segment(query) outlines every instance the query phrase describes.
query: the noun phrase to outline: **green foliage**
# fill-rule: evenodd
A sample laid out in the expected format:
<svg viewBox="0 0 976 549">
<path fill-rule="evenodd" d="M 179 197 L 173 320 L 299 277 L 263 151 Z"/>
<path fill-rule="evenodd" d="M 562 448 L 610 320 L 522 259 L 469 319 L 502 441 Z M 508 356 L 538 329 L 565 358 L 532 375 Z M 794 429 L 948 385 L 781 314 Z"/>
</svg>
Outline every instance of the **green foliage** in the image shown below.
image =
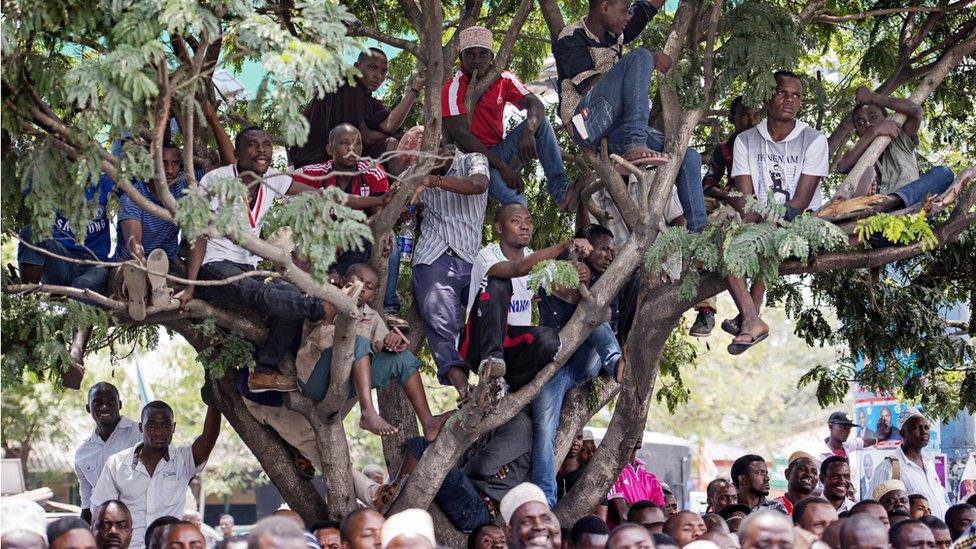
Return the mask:
<svg viewBox="0 0 976 549">
<path fill-rule="evenodd" d="M 660 378 L 660 386 L 656 394 L 657 401 L 664 403 L 670 413 L 674 413 L 680 405 L 689 401 L 691 392 L 686 386 L 682 376 L 681 369 L 696 365 L 699 353 L 696 346 L 687 340 L 687 331 L 683 325 L 679 325 L 669 336 L 661 355 L 659 364 Z"/>
<path fill-rule="evenodd" d="M 197 358 L 203 365 L 208 378 L 216 380 L 222 378 L 228 370 L 232 370 L 244 367 L 252 367 L 254 363 L 254 346 L 240 335 L 219 328 L 213 319 L 207 319 L 196 327 L 211 343 L 210 347 L 199 352 Z"/>
<path fill-rule="evenodd" d="M 534 293 L 543 288 L 550 292 L 553 288 L 577 288 L 580 284 L 579 274 L 574 264 L 569 261 L 549 260 L 536 264 L 531 270 L 527 284 L 529 289 Z"/>
<path fill-rule="evenodd" d="M 929 250 L 938 245 L 938 241 L 927 221 L 925 212 L 920 212 L 913 214 L 895 216 L 885 213 L 880 213 L 858 221 L 855 227 L 856 234 L 860 240 L 866 242 L 874 235 L 879 234 L 893 244 L 905 245 L 917 242 L 921 242 L 923 250 Z"/>
</svg>

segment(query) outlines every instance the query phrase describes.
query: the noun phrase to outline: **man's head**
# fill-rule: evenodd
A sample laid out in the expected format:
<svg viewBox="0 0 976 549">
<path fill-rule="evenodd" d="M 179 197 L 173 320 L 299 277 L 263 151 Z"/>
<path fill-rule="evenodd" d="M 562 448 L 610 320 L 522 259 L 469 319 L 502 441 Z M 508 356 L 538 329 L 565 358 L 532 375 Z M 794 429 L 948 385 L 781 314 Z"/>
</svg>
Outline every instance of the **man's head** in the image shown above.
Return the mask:
<svg viewBox="0 0 976 549">
<path fill-rule="evenodd" d="M 566 546 L 571 549 L 600 549 L 604 548 L 609 536 L 609 530 L 604 521 L 593 515 L 588 515 L 577 520 L 570 531 Z"/>
<path fill-rule="evenodd" d="M 875 488 L 872 495 L 873 499 L 877 500 L 886 510 L 889 514 L 896 510 L 908 512 L 909 506 L 908 496 L 905 485 L 902 481 L 895 479 L 890 479 L 879 484 Z"/>
<path fill-rule="evenodd" d="M 726 522 L 721 516 L 715 513 L 707 513 L 702 516 L 707 531 L 718 531 L 727 533 L 730 531 Z"/>
<path fill-rule="evenodd" d="M 738 134 L 758 125 L 761 119 L 761 114 L 758 110 L 745 105 L 743 98 L 741 95 L 734 98 L 730 105 L 729 112 L 729 120 L 733 125 L 735 134 Z"/>
<path fill-rule="evenodd" d="M 705 542 L 705 541 L 713 543 L 720 549 L 738 549 L 739 543 L 736 536 L 728 532 L 716 530 L 708 530 L 698 538 L 698 542 Z"/>
<path fill-rule="evenodd" d="M 842 442 L 848 440 L 852 427 L 856 425 L 850 419 L 844 411 L 835 411 L 829 416 L 828 423 L 830 434 L 830 438 Z"/>
<path fill-rule="evenodd" d="M 360 132 L 354 125 L 347 123 L 336 125 L 329 133 L 325 152 L 333 158 L 334 168 L 338 171 L 354 171 L 362 152 L 362 137 Z"/>
<path fill-rule="evenodd" d="M 182 519 L 193 524 L 198 528 L 201 528 L 202 524 L 202 515 L 198 511 L 194 510 L 185 510 Z"/>
<path fill-rule="evenodd" d="M 616 34 L 622 33 L 631 17 L 630 9 L 630 2 L 626 0 L 589 0 L 589 7 L 588 20 L 594 19 L 609 32 Z"/>
<path fill-rule="evenodd" d="M 357 509 L 346 515 L 340 526 L 340 531 L 343 549 L 354 549 L 381 548 L 381 529 L 386 519 L 379 513 L 370 509 Z"/>
<path fill-rule="evenodd" d="M 777 511 L 771 510 L 763 510 L 752 514 L 745 518 L 739 528 L 738 535 L 742 549 L 762 548 L 767 549 L 788 549 L 792 547 L 795 539 L 795 534 L 791 523 L 787 516 Z"/>
<path fill-rule="evenodd" d="M 696 513 L 689 511 L 682 511 L 677 513 L 666 521 L 663 526 L 662 533 L 669 535 L 677 541 L 681 548 L 701 536 L 706 530 L 705 524 L 701 516 Z"/>
<path fill-rule="evenodd" d="M 615 528 L 609 537 L 605 547 L 608 549 L 654 549 L 656 546 L 650 533 L 640 525 L 626 523 Z"/>
<path fill-rule="evenodd" d="M 772 95 L 767 104 L 767 118 L 772 121 L 781 122 L 789 122 L 795 120 L 803 100 L 803 85 L 800 76 L 790 71 L 776 71 L 774 75 L 775 84 Z"/>
<path fill-rule="evenodd" d="M 952 542 L 952 538 L 950 530 L 947 524 L 937 517 L 930 515 L 925 515 L 919 520 L 927 526 L 928 526 L 933 535 L 937 549 L 947 549 Z"/>
<path fill-rule="evenodd" d="M 766 462 L 761 456 L 749 454 L 736 459 L 731 468 L 731 478 L 737 489 L 739 495 L 738 502 L 745 502 L 747 493 L 753 497 L 762 497 L 769 494 L 769 477 Z"/>
<path fill-rule="evenodd" d="M 285 507 L 275 510 L 271 515 L 289 520 L 296 524 L 300 529 L 304 530 L 305 526 L 304 519 L 295 511 Z"/>
<path fill-rule="evenodd" d="M 935 549 L 936 545 L 934 537 L 931 530 L 922 522 L 914 519 L 910 519 L 901 522 L 891 527 L 889 531 L 889 539 L 892 549 Z"/>
<path fill-rule="evenodd" d="M 909 496 L 909 511 L 912 519 L 919 519 L 926 515 L 930 515 L 931 511 L 929 503 L 926 497 L 920 494 L 913 494 Z"/>
<path fill-rule="evenodd" d="M 239 172 L 252 172 L 259 176 L 263 176 L 270 166 L 273 152 L 273 143 L 269 134 L 261 128 L 256 126 L 250 126 L 241 130 L 235 137 L 235 151 Z"/>
<path fill-rule="evenodd" d="M 369 265 L 364 263 L 358 263 L 349 267 L 346 272 L 347 282 L 362 282 L 363 287 L 358 300 L 358 305 L 360 306 L 371 301 L 375 295 L 379 281 L 379 274 L 376 269 Z"/>
<path fill-rule="evenodd" d="M 654 533 L 662 532 L 663 526 L 666 519 L 663 509 L 651 502 L 646 500 L 640 500 L 631 505 L 627 514 L 627 522 L 643 525 L 649 532 Z"/>
<path fill-rule="evenodd" d="M 823 496 L 830 501 L 837 501 L 846 497 L 847 493 L 847 486 L 851 479 L 850 468 L 847 459 L 837 456 L 830 456 L 821 463 L 820 470 L 820 480 L 823 485 Z"/>
<path fill-rule="evenodd" d="M 841 546 L 845 549 L 886 549 L 888 545 L 887 528 L 880 520 L 866 513 L 850 514 L 841 529 Z"/>
<path fill-rule="evenodd" d="M 469 75 L 484 76 L 490 68 L 494 58 L 492 33 L 489 29 L 479 26 L 472 26 L 460 31 L 459 40 L 459 54 L 462 70 Z"/>
<path fill-rule="evenodd" d="M 76 517 L 65 517 L 48 524 L 47 529 L 47 537 L 50 549 L 95 549 L 96 545 L 94 537 L 90 531 L 88 523 L 81 519 Z"/>
<path fill-rule="evenodd" d="M 98 426 L 114 426 L 120 419 L 120 413 L 122 404 L 118 390 L 113 384 L 106 382 L 100 382 L 95 384 L 89 389 L 87 399 L 86 410 Z"/>
<path fill-rule="evenodd" d="M 663 494 L 664 504 L 663 512 L 666 518 L 670 518 L 678 513 L 678 503 L 676 498 L 670 490 L 664 490 Z"/>
<path fill-rule="evenodd" d="M 534 229 L 532 216 L 526 208 L 518 202 L 502 205 L 496 211 L 494 222 L 494 228 L 501 242 L 515 248 L 521 249 L 528 245 L 532 237 Z"/>
<path fill-rule="evenodd" d="M 309 530 L 315 537 L 321 549 L 340 549 L 341 545 L 340 523 L 330 520 L 323 520 L 313 524 Z"/>
<path fill-rule="evenodd" d="M 386 80 L 388 69 L 388 60 L 386 54 L 379 48 L 372 47 L 360 53 L 355 66 L 362 75 L 357 77 L 357 82 L 371 94 L 381 87 Z"/>
<path fill-rule="evenodd" d="M 820 539 L 832 549 L 841 549 L 840 539 L 841 531 L 845 522 L 846 522 L 847 518 L 841 518 L 829 524 L 821 535 Z"/>
<path fill-rule="evenodd" d="M 164 145 L 162 152 L 164 173 L 168 184 L 174 182 L 179 176 L 182 166 L 182 159 L 180 150 L 174 146 L 170 145 Z"/>
<path fill-rule="evenodd" d="M 785 472 L 785 476 L 788 482 L 788 491 L 793 494 L 797 494 L 804 497 L 809 495 L 816 488 L 818 479 L 818 465 L 815 459 L 805 452 L 795 452 L 789 458 L 788 465 Z"/>
<path fill-rule="evenodd" d="M 976 507 L 966 503 L 962 503 L 951 506 L 945 513 L 945 522 L 948 526 L 953 540 L 958 537 L 976 521 Z"/>
<path fill-rule="evenodd" d="M 392 515 L 387 519 L 382 528 L 381 535 L 383 547 L 391 549 L 433 549 L 436 545 L 434 527 L 431 516 L 423 509 L 413 508 Z"/>
<path fill-rule="evenodd" d="M 165 451 L 171 443 L 175 430 L 174 412 L 170 406 L 164 402 L 156 400 L 146 404 L 142 410 L 139 428 L 143 435 L 143 447 L 149 450 L 159 452 Z"/>
<path fill-rule="evenodd" d="M 188 521 L 179 521 L 165 527 L 162 534 L 161 546 L 167 549 L 206 549 L 206 541 L 199 527 Z"/>
<path fill-rule="evenodd" d="M 169 516 L 162 516 L 151 522 L 144 532 L 144 544 L 147 549 L 159 549 L 162 545 L 163 535 L 167 526 L 181 522 L 177 517 Z"/>
<path fill-rule="evenodd" d="M 98 506 L 92 514 L 92 532 L 95 536 L 95 543 L 99 549 L 126 549 L 132 540 L 132 516 L 125 504 L 115 498 Z"/>
<path fill-rule="evenodd" d="M 723 478 L 717 478 L 709 483 L 706 488 L 706 496 L 708 507 L 712 512 L 718 513 L 728 505 L 733 504 L 737 502 L 737 493 L 734 486 L 727 480 Z"/>
<path fill-rule="evenodd" d="M 871 499 L 866 499 L 854 504 L 849 511 L 848 516 L 853 516 L 857 514 L 866 514 L 875 518 L 884 524 L 885 528 L 889 527 L 890 523 L 887 512 L 883 506 L 875 500 Z"/>
<path fill-rule="evenodd" d="M 467 549 L 507 549 L 507 542 L 504 529 L 492 523 L 488 523 L 475 528 L 468 536 Z"/>
<path fill-rule="evenodd" d="M 802 500 L 794 506 L 792 517 L 795 524 L 819 537 L 827 526 L 831 523 L 837 520 L 838 516 L 836 511 L 831 503 L 825 499 L 821 498 L 814 498 L 810 497 Z"/>
<path fill-rule="evenodd" d="M 885 119 L 887 115 L 886 111 L 881 107 L 875 105 L 863 104 L 857 103 L 853 108 L 851 112 L 851 117 L 855 131 L 859 137 L 863 137 L 872 127 Z"/>
<path fill-rule="evenodd" d="M 912 407 L 907 407 L 898 415 L 899 430 L 902 440 L 902 446 L 909 449 L 920 450 L 928 445 L 930 437 L 930 424 L 927 418 L 922 415 L 918 408 Z"/>
<path fill-rule="evenodd" d="M 586 238 L 593 248 L 593 250 L 587 257 L 583 258 L 584 263 L 595 273 L 604 273 L 614 259 L 615 251 L 613 241 L 613 234 L 609 229 L 597 224 L 590 224 L 577 231 L 575 238 Z"/>
<path fill-rule="evenodd" d="M 303 531 L 294 521 L 282 516 L 277 516 L 273 514 L 257 522 L 247 535 L 248 549 L 305 549 L 306 543 Z"/>
<path fill-rule="evenodd" d="M 228 514 L 224 514 L 220 516 L 218 523 L 219 530 L 221 534 L 224 538 L 228 538 L 233 536 L 234 518 Z"/>
<path fill-rule="evenodd" d="M 738 532 L 742 522 L 749 514 L 751 510 L 747 505 L 735 503 L 725 507 L 718 513 L 726 522 L 729 528 L 730 532 L 734 533 Z"/>
<path fill-rule="evenodd" d="M 532 548 L 543 549 L 555 549 L 561 546 L 561 535 L 559 522 L 546 503 L 536 500 L 531 500 L 519 505 L 511 515 L 508 525 L 507 534 L 510 547 L 514 549 Z"/>
</svg>

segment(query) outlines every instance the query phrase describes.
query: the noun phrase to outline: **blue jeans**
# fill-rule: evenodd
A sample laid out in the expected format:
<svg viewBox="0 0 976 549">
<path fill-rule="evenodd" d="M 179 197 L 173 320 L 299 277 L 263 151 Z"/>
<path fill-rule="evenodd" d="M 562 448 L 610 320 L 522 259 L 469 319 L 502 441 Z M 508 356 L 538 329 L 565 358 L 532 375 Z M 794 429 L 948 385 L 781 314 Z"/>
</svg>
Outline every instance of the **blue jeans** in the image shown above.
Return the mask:
<svg viewBox="0 0 976 549">
<path fill-rule="evenodd" d="M 399 278 L 400 268 L 401 253 L 394 239 L 388 263 L 388 276 L 383 305 L 385 313 L 400 314 L 401 304 L 397 292 L 397 283 Z"/>
<path fill-rule="evenodd" d="M 479 526 L 491 522 L 485 502 L 469 477 L 457 467 L 450 468 L 435 496 L 435 501 L 452 524 L 458 529 L 464 532 L 469 532 Z M 419 460 L 430 443 L 422 437 L 416 437 L 407 441 L 406 446 L 415 459 Z"/>
<path fill-rule="evenodd" d="M 564 198 L 569 182 L 562 159 L 560 148 L 551 125 L 547 119 L 543 119 L 535 133 L 536 147 L 538 158 L 546 178 L 547 192 L 558 202 Z M 518 163 L 518 144 L 525 129 L 526 122 L 524 121 L 510 131 L 501 142 L 488 148 L 506 164 Z M 490 173 L 489 195 L 502 205 L 517 202 L 525 206 L 527 203 L 524 195 L 509 187 L 498 170 L 491 168 Z"/>
<path fill-rule="evenodd" d="M 952 171 L 948 168 L 944 166 L 936 166 L 924 174 L 918 179 L 904 186 L 892 193 L 902 199 L 906 207 L 910 206 L 923 201 L 929 195 L 937 195 L 946 191 L 952 183 L 955 177 Z"/>
<path fill-rule="evenodd" d="M 636 48 L 623 56 L 597 83 L 582 99 L 576 110 L 577 115 L 585 107 L 589 113 L 584 123 L 589 137 L 585 141 L 574 131 L 574 139 L 582 146 L 593 149 L 598 148 L 601 139 L 605 138 L 610 152 L 621 154 L 634 147 L 645 146 L 656 151 L 663 151 L 663 141 L 660 134 L 648 127 L 649 110 L 648 91 L 654 66 L 653 56 L 646 49 Z M 689 232 L 699 233 L 706 223 L 707 217 L 704 202 L 701 171 L 702 165 L 700 154 L 690 146 L 686 151 L 675 183 Z"/>
<path fill-rule="evenodd" d="M 17 262 L 23 264 L 42 266 L 41 283 L 62 286 L 68 286 L 81 289 L 88 289 L 101 294 L 105 293 L 110 268 L 71 262 L 48 255 L 20 244 L 17 251 Z M 19 238 L 59 256 L 77 259 L 93 260 L 98 259 L 91 255 L 70 251 L 60 242 L 55 239 L 50 239 L 35 243 L 32 238 L 32 231 L 31 226 L 27 225 L 19 232 Z"/>
<path fill-rule="evenodd" d="M 551 507 L 555 505 L 557 492 L 556 479 L 556 465 L 554 461 L 555 442 L 563 400 L 569 390 L 597 376 L 602 369 L 613 376 L 618 361 L 621 355 L 621 349 L 611 328 L 608 323 L 603 323 L 595 328 L 562 368 L 546 383 L 531 404 L 531 412 L 533 423 L 532 481 L 544 491 Z"/>
<path fill-rule="evenodd" d="M 455 366 L 467 371 L 467 364 L 458 351 L 457 340 L 463 326 L 472 265 L 457 257 L 444 253 L 430 265 L 416 264 L 413 268 L 412 289 L 414 302 L 419 315 L 424 322 L 425 333 L 430 351 L 436 366 L 438 380 L 444 385 L 451 385 L 446 375 L 447 371 Z"/>
</svg>

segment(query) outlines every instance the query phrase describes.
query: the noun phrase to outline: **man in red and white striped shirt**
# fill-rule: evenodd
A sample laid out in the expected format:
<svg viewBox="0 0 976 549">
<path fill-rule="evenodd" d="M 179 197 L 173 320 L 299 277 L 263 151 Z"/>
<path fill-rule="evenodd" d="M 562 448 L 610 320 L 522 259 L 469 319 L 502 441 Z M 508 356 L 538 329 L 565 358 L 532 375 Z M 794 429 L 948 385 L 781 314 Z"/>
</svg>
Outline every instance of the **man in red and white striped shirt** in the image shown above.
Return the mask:
<svg viewBox="0 0 976 549">
<path fill-rule="evenodd" d="M 476 101 L 470 113 L 464 103 L 465 93 L 473 74 L 482 79 L 491 69 L 494 58 L 492 35 L 491 30 L 476 26 L 462 30 L 460 36 L 460 69 L 442 88 L 441 105 L 445 131 L 463 152 L 484 154 L 489 159 L 490 173 L 489 195 L 502 205 L 515 202 L 527 205 L 523 190 L 524 184 L 516 170 L 521 164 L 537 158 L 545 172 L 548 193 L 567 211 L 574 207 L 574 193 L 567 193 L 568 181 L 559 146 L 541 100 L 531 92 L 513 72 L 503 70 Z M 511 104 L 526 112 L 526 119 L 505 135 L 503 121 L 506 104 Z"/>
</svg>

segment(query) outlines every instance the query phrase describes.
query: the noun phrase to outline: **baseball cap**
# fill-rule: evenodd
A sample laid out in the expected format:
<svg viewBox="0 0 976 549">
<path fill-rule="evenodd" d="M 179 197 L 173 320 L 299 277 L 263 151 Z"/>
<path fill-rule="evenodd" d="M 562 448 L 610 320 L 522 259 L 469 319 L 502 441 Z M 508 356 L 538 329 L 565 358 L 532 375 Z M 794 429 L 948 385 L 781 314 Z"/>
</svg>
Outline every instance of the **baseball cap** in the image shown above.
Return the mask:
<svg viewBox="0 0 976 549">
<path fill-rule="evenodd" d="M 828 423 L 832 424 L 836 423 L 842 425 L 853 426 L 857 425 L 847 416 L 846 412 L 840 411 L 835 411 L 829 416 Z"/>
</svg>

